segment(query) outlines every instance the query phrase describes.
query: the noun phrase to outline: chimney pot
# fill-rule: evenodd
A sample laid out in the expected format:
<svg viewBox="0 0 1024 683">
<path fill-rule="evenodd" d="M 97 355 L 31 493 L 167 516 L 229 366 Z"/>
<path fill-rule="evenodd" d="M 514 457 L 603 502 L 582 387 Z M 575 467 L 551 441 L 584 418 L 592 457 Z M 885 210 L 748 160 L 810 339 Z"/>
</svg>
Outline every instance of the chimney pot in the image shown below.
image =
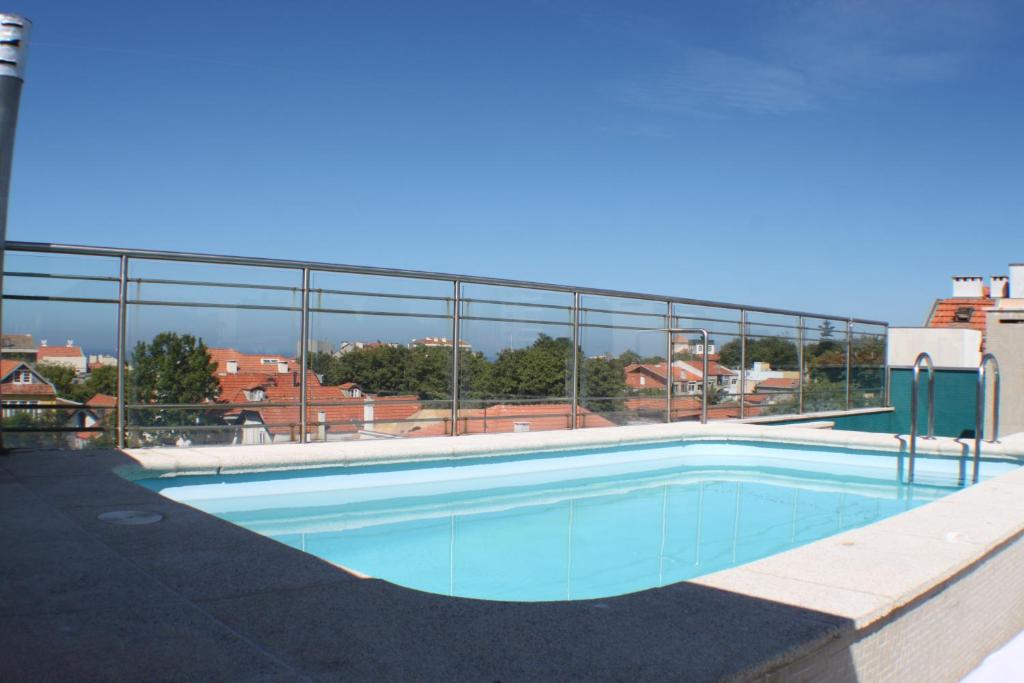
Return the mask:
<svg viewBox="0 0 1024 683">
<path fill-rule="evenodd" d="M 1009 265 L 1009 286 L 1008 297 L 1018 299 L 1024 298 L 1024 263 L 1019 263 Z"/>
<path fill-rule="evenodd" d="M 979 276 L 953 276 L 953 298 L 979 298 L 983 297 L 983 278 Z"/>
<path fill-rule="evenodd" d="M 991 276 L 990 281 L 990 295 L 993 299 L 1009 297 L 1009 280 L 1008 276 Z"/>
</svg>

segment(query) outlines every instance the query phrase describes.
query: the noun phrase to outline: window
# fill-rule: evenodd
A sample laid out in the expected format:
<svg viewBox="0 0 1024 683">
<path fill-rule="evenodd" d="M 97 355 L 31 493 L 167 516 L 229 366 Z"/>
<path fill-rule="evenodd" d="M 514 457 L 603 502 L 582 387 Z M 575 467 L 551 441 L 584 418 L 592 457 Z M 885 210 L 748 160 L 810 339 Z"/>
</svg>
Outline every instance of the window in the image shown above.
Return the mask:
<svg viewBox="0 0 1024 683">
<path fill-rule="evenodd" d="M 973 307 L 965 306 L 957 308 L 954 314 L 954 322 L 966 323 L 970 321 L 974 311 Z"/>
<path fill-rule="evenodd" d="M 32 374 L 30 370 L 18 370 L 15 374 L 14 379 L 14 383 L 21 384 L 33 384 Z"/>
<path fill-rule="evenodd" d="M 639 379 L 640 379 L 640 382 L 639 382 L 641 386 L 645 386 L 646 384 L 646 377 L 641 375 Z"/>
<path fill-rule="evenodd" d="M 278 358 L 261 358 L 261 364 L 266 365 L 275 365 L 280 362 Z"/>
<path fill-rule="evenodd" d="M 24 408 L 13 407 L 16 406 L 35 406 L 39 403 L 37 401 L 21 400 L 15 401 L 8 401 L 9 406 L 3 409 L 3 414 L 6 418 L 21 413 L 31 412 L 33 413 L 37 411 L 29 411 Z"/>
<path fill-rule="evenodd" d="M 261 388 L 256 388 L 244 391 L 247 401 L 255 402 L 262 401 L 266 398 L 265 391 Z"/>
</svg>

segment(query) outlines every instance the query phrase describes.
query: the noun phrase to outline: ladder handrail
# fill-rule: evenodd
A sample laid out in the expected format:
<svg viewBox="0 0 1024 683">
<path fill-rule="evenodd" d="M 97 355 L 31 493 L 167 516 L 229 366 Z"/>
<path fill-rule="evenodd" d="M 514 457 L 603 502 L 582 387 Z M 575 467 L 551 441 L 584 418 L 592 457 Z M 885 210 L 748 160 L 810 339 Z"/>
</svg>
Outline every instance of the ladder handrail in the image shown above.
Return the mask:
<svg viewBox="0 0 1024 683">
<path fill-rule="evenodd" d="M 979 479 L 980 455 L 984 424 L 985 380 L 989 361 L 993 364 L 995 372 L 994 377 L 993 411 L 993 435 L 989 442 L 994 443 L 998 442 L 999 426 L 1000 380 L 1000 372 L 998 360 L 992 353 L 985 353 L 982 358 L 978 367 L 977 372 L 975 436 L 975 447 L 974 451 L 972 483 L 977 483 Z"/>
<path fill-rule="evenodd" d="M 908 483 L 913 483 L 914 479 L 916 451 L 919 384 L 922 363 L 926 363 L 928 370 L 928 390 L 927 397 L 928 405 L 927 434 L 926 439 L 934 439 L 934 387 L 935 373 L 934 364 L 928 352 L 921 352 L 916 358 L 913 366 L 911 404 L 911 424 L 908 471 Z"/>
</svg>

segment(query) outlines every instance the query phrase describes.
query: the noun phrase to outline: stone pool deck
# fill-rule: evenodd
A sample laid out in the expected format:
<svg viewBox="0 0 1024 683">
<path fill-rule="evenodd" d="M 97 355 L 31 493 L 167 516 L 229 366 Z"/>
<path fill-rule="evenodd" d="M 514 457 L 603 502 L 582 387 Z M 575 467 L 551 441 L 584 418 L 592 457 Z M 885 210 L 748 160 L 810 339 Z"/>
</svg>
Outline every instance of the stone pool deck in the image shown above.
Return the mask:
<svg viewBox="0 0 1024 683">
<path fill-rule="evenodd" d="M 975 486 L 903 515 L 695 581 L 608 599 L 554 603 L 505 603 L 442 597 L 354 576 L 337 567 L 136 486 L 112 471 L 140 473 L 139 461 L 121 452 L 35 451 L 0 457 L 0 633 L 0 679 L 7 680 L 632 680 L 957 680 L 1024 626 L 1024 469 Z M 150 525 L 112 525 L 97 516 L 117 509 L 160 513 L 164 520 Z M 167 473 L 199 465 L 188 453 L 148 453 Z M 225 472 L 225 455 L 195 448 L 205 464 Z M 822 430 L 751 427 L 789 432 L 791 440 L 816 439 Z M 517 442 L 513 446 L 531 450 L 538 434 L 526 434 Z M 251 455 L 236 452 L 240 469 L 252 469 Z M 310 447 L 309 454 L 325 465 L 331 454 Z M 472 450 L 474 444 L 454 443 L 436 447 Z"/>
</svg>

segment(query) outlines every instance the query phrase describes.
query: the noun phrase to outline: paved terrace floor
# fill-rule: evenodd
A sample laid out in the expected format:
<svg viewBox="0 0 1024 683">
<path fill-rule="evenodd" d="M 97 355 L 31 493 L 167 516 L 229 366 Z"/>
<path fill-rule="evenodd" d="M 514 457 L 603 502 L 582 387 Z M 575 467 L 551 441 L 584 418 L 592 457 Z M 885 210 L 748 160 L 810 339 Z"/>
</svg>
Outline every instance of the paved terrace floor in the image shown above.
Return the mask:
<svg viewBox="0 0 1024 683">
<path fill-rule="evenodd" d="M 608 599 L 555 603 L 509 603 L 451 598 L 409 590 L 378 580 L 357 578 L 335 566 L 150 492 L 110 472 L 128 459 L 116 451 L 84 453 L 41 451 L 0 456 L 0 680 L 227 680 L 250 681 L 333 680 L 679 680 L 702 681 L 757 678 L 779 663 L 779 653 L 802 654 L 827 644 L 850 625 L 839 617 L 688 583 Z M 96 519 L 101 513 L 118 510 L 158 511 L 165 519 L 152 525 L 118 526 Z"/>
</svg>

